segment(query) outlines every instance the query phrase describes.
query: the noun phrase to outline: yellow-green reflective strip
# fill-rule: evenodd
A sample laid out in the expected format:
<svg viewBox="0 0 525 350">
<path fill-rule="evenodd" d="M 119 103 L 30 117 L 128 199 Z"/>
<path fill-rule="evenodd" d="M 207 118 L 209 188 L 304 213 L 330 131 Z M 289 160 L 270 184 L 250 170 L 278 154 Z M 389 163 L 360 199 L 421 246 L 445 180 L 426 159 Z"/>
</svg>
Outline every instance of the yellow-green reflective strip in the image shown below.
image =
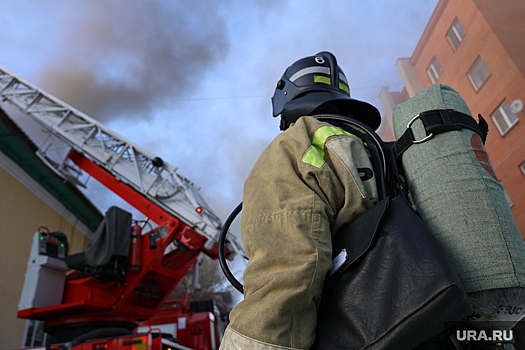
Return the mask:
<svg viewBox="0 0 525 350">
<path fill-rule="evenodd" d="M 343 135 L 356 136 L 336 127 L 330 126 L 323 126 L 316 130 L 312 140 L 312 144 L 305 153 L 302 158 L 303 162 L 310 164 L 320 169 L 325 163 L 324 157 L 325 155 L 325 144 L 327 139 L 332 136 L 339 135 Z"/>
<path fill-rule="evenodd" d="M 314 82 L 317 83 L 322 83 L 326 84 L 331 85 L 331 78 L 323 76 L 314 76 Z M 344 83 L 340 82 L 339 82 L 338 86 L 340 90 L 342 90 L 350 94 L 350 91 L 349 86 Z"/>
<path fill-rule="evenodd" d="M 339 89 L 340 89 L 348 93 L 349 94 L 350 94 L 350 90 L 348 86 L 345 84 L 340 82 L 339 85 Z"/>
<path fill-rule="evenodd" d="M 324 83 L 330 85 L 331 85 L 331 79 L 329 77 L 321 76 L 314 76 L 314 82 L 319 83 Z"/>
</svg>

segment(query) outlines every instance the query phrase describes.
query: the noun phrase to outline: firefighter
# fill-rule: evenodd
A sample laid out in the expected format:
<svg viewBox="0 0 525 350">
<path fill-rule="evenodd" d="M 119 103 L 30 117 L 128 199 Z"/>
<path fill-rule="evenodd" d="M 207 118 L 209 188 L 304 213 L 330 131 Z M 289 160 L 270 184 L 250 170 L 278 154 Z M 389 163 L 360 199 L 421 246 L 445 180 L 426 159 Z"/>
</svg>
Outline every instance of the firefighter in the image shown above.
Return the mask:
<svg viewBox="0 0 525 350">
<path fill-rule="evenodd" d="M 368 103 L 350 98 L 349 84 L 334 55 L 329 52 L 321 52 L 313 56 L 301 59 L 291 65 L 278 82 L 272 101 L 274 117 L 280 116 L 282 133 L 277 136 L 263 152 L 250 173 L 244 186 L 241 232 L 243 243 L 249 259 L 244 275 L 244 299 L 231 311 L 229 324 L 220 348 L 224 350 L 237 349 L 309 349 L 315 340 L 316 315 L 325 276 L 331 267 L 331 235 L 377 202 L 378 192 L 371 162 L 363 141 L 345 129 L 345 121 L 352 117 L 376 130 L 381 122 L 379 111 Z"/>
</svg>

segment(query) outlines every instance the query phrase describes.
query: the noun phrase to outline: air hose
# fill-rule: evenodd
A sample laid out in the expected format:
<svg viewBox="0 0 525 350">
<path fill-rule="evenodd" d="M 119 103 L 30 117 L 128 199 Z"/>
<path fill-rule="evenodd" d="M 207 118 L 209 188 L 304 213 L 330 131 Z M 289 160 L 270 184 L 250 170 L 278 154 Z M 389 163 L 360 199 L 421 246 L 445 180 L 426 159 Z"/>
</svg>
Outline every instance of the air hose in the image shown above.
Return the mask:
<svg viewBox="0 0 525 350">
<path fill-rule="evenodd" d="M 224 274 L 228 280 L 239 292 L 243 294 L 243 286 L 235 277 L 227 265 L 225 256 L 224 252 L 226 239 L 226 236 L 231 225 L 234 220 L 241 211 L 242 209 L 242 201 L 232 212 L 226 220 L 222 229 L 219 236 L 218 246 L 219 258 L 219 262 L 222 270 Z"/>
</svg>

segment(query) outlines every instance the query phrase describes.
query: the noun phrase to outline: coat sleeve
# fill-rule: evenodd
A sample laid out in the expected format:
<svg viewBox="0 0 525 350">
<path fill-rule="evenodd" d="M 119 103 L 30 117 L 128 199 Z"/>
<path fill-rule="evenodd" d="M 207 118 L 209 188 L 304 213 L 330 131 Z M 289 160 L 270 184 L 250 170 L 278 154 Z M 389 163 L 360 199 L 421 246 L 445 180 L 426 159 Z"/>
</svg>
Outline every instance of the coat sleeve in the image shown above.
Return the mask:
<svg viewBox="0 0 525 350">
<path fill-rule="evenodd" d="M 244 300 L 232 310 L 230 327 L 239 333 L 257 340 L 292 348 L 307 349 L 313 344 L 316 324 L 316 311 L 319 304 L 324 277 L 331 266 L 331 235 L 339 227 L 361 213 L 373 204 L 374 187 L 372 181 L 365 183 L 361 180 L 358 168 L 363 169 L 368 158 L 361 141 L 334 127 L 309 117 L 303 117 L 292 127 L 278 136 L 266 149 L 256 163 L 245 183 L 241 224 L 241 235 L 249 261 L 244 274 Z"/>
</svg>

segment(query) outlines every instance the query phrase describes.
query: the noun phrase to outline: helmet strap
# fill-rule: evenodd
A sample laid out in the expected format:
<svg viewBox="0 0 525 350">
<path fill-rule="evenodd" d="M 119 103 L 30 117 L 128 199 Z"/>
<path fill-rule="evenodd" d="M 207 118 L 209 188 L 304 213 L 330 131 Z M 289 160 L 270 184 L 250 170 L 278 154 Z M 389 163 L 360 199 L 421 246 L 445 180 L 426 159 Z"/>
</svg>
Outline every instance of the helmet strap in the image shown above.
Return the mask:
<svg viewBox="0 0 525 350">
<path fill-rule="evenodd" d="M 280 130 L 283 131 L 289 128 L 290 126 L 293 122 L 291 122 L 285 118 L 283 114 L 281 114 L 280 123 Z"/>
</svg>

